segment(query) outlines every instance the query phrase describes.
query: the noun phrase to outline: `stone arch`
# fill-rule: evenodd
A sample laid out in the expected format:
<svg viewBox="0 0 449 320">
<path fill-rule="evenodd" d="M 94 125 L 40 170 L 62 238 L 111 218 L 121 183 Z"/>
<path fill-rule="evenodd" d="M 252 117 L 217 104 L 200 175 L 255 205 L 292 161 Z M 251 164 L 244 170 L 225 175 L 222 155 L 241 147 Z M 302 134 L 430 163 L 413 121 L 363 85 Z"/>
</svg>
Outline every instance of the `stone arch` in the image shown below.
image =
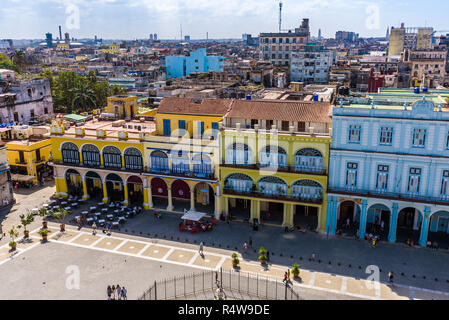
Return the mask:
<svg viewBox="0 0 449 320">
<path fill-rule="evenodd" d="M 259 161 L 261 166 L 264 167 L 286 167 L 287 165 L 287 152 L 281 147 L 279 146 L 267 145 L 266 146 L 260 149 L 259 156 Z"/>
<path fill-rule="evenodd" d="M 201 174 L 205 176 L 211 175 L 213 174 L 212 159 L 209 155 L 202 153 L 197 153 L 199 154 L 195 154 L 192 158 L 193 167 L 193 171 L 196 175 L 200 175 Z"/>
<path fill-rule="evenodd" d="M 152 171 L 164 171 L 169 169 L 168 156 L 166 152 L 159 150 L 155 150 L 150 153 L 150 167 Z"/>
<path fill-rule="evenodd" d="M 190 187 L 188 183 L 183 180 L 178 179 L 178 180 L 173 181 L 170 187 L 172 191 L 172 195 L 173 199 L 178 199 L 189 200 L 190 198 Z"/>
<path fill-rule="evenodd" d="M 122 177 L 114 173 L 109 173 L 109 174 L 105 176 L 105 182 L 109 199 L 112 201 L 123 201 L 124 199 L 124 185 Z"/>
<path fill-rule="evenodd" d="M 142 203 L 143 201 L 143 191 L 144 193 L 143 185 L 143 181 L 140 177 L 135 175 L 131 175 L 126 178 L 126 182 L 128 191 L 128 198 L 130 203 Z"/>
<path fill-rule="evenodd" d="M 143 168 L 143 159 L 142 154 L 140 150 L 134 147 L 129 147 L 124 150 L 123 155 L 124 156 L 125 168 L 129 170 L 142 170 Z"/>
<path fill-rule="evenodd" d="M 323 154 L 319 150 L 312 148 L 304 148 L 299 150 L 295 152 L 294 166 L 296 170 L 311 171 L 322 170 L 323 166 L 323 158 L 324 160 Z"/>
<path fill-rule="evenodd" d="M 287 195 L 287 189 L 288 187 L 286 182 L 282 179 L 278 177 L 274 176 L 267 176 L 259 179 L 257 183 L 258 191 L 266 195 Z"/>
<path fill-rule="evenodd" d="M 390 223 L 392 211 L 390 207 L 386 204 L 381 202 L 376 201 L 369 205 L 367 209 L 366 228 L 366 232 L 371 233 L 382 234 L 383 237 L 386 237 L 389 233 Z"/>
<path fill-rule="evenodd" d="M 360 215 L 361 209 L 360 204 L 359 204 L 355 201 L 351 199 L 344 199 L 346 200 L 339 201 L 337 209 L 337 225 L 339 224 L 341 225 L 346 224 L 346 221 L 349 217 L 351 225 L 352 223 L 353 225 L 355 221 L 356 222 L 360 223 Z"/>
<path fill-rule="evenodd" d="M 119 148 L 116 147 L 111 145 L 109 145 L 102 148 L 102 152 L 104 164 L 105 167 L 117 168 L 121 168 L 122 166 L 122 154 Z"/>
<path fill-rule="evenodd" d="M 226 163 L 231 163 L 235 164 L 242 165 L 252 164 L 253 162 L 252 156 L 253 156 L 252 150 L 250 146 L 248 146 L 248 144 L 237 142 L 230 144 L 226 149 Z"/>
<path fill-rule="evenodd" d="M 79 164 L 80 162 L 80 154 L 78 146 L 75 143 L 71 142 L 65 142 L 63 143 L 62 143 L 60 148 L 62 156 L 63 163 Z"/>
<path fill-rule="evenodd" d="M 82 181 L 82 177 L 80 173 L 76 170 L 70 168 L 66 170 L 65 171 L 64 175 L 67 185 L 68 194 L 81 196 L 83 193 Z"/>
<path fill-rule="evenodd" d="M 84 175 L 84 179 L 86 183 L 87 191 L 90 197 L 93 198 L 103 198 L 103 183 L 104 181 L 102 177 L 97 173 L 93 171 L 86 171 Z"/>
<path fill-rule="evenodd" d="M 307 199 L 307 200 L 311 199 L 315 200 L 322 199 L 323 192 L 323 188 L 321 184 L 313 180 L 307 179 L 303 179 L 295 181 L 292 185 L 291 196 L 296 198 Z"/>
<path fill-rule="evenodd" d="M 241 192 L 249 193 L 251 190 L 254 184 L 254 180 L 249 176 L 245 174 L 241 173 L 234 173 L 227 175 L 224 181 L 225 181 L 224 189 Z"/>
<path fill-rule="evenodd" d="M 92 144 L 89 143 L 82 145 L 81 150 L 82 154 L 83 162 L 84 165 L 93 166 L 100 166 L 101 163 L 100 158 L 100 151 L 97 146 L 96 146 Z"/>
</svg>

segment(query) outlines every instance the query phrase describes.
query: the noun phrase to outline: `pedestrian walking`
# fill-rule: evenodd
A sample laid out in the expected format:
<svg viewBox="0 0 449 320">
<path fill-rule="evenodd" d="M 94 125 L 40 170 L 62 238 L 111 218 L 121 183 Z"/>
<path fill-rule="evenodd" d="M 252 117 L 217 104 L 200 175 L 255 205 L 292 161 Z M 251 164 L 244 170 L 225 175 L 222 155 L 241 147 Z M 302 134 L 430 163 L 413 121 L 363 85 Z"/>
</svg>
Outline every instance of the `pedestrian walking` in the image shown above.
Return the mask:
<svg viewBox="0 0 449 320">
<path fill-rule="evenodd" d="M 313 261 L 315 261 L 316 256 L 315 253 L 313 253 L 311 259 Z"/>
<path fill-rule="evenodd" d="M 199 249 L 200 256 L 201 255 L 203 255 L 203 242 L 200 242 Z"/>
<path fill-rule="evenodd" d="M 373 238 L 372 243 L 372 244 L 373 249 L 376 245 L 376 238 Z"/>
<path fill-rule="evenodd" d="M 347 218 L 346 223 L 346 227 L 349 228 L 350 226 L 350 220 L 351 219 Z"/>
<path fill-rule="evenodd" d="M 267 259 L 268 262 L 270 259 L 270 253 L 268 249 L 266 253 Z"/>
<path fill-rule="evenodd" d="M 393 285 L 393 272 L 390 270 L 388 274 L 388 279 L 390 284 Z"/>
<path fill-rule="evenodd" d="M 244 252 L 245 253 L 247 253 L 248 247 L 247 243 L 245 242 L 243 246 Z"/>
<path fill-rule="evenodd" d="M 127 300 L 127 289 L 124 287 L 122 287 L 121 296 L 122 296 L 122 300 Z"/>
<path fill-rule="evenodd" d="M 288 281 L 290 281 L 290 269 L 288 269 L 287 272 L 288 277 Z"/>
<path fill-rule="evenodd" d="M 106 231 L 108 235 L 111 235 L 111 224 L 108 222 L 106 225 Z"/>
<path fill-rule="evenodd" d="M 384 222 L 385 221 L 381 220 L 381 230 L 384 231 Z"/>
<path fill-rule="evenodd" d="M 284 274 L 283 282 L 287 284 L 288 280 L 288 275 L 286 271 Z"/>
<path fill-rule="evenodd" d="M 112 293 L 112 289 L 110 285 L 108 285 L 107 289 L 107 293 L 108 297 L 111 297 Z"/>
<path fill-rule="evenodd" d="M 252 239 L 250 235 L 249 240 L 249 247 L 252 248 Z"/>
<path fill-rule="evenodd" d="M 112 284 L 112 295 L 114 301 L 115 299 L 116 289 L 114 284 L 113 286 Z"/>
<path fill-rule="evenodd" d="M 79 217 L 77 217 L 77 225 L 80 230 L 81 227 L 81 218 Z"/>
<path fill-rule="evenodd" d="M 120 300 L 121 298 L 121 288 L 119 284 L 116 286 L 117 296 L 117 300 Z"/>
<path fill-rule="evenodd" d="M 93 235 L 96 235 L 96 232 L 97 226 L 95 222 L 93 222 L 92 227 L 93 231 Z"/>
<path fill-rule="evenodd" d="M 360 233 L 358 229 L 357 228 L 356 235 L 356 240 L 359 239 L 360 235 Z"/>
</svg>

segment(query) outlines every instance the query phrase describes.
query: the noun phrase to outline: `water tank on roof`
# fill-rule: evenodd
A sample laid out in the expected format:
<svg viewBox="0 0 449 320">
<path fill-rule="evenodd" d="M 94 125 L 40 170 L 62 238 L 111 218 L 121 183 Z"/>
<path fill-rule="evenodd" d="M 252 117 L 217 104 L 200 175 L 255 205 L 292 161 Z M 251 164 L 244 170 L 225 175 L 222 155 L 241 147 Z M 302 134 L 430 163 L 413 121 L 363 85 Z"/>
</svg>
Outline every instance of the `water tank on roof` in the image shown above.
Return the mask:
<svg viewBox="0 0 449 320">
<path fill-rule="evenodd" d="M 318 94 L 314 94 L 313 97 L 313 101 L 316 102 L 317 102 L 319 98 Z"/>
<path fill-rule="evenodd" d="M 414 93 L 417 94 L 421 93 L 420 92 L 420 88 L 419 87 L 415 87 L 414 89 Z"/>
<path fill-rule="evenodd" d="M 252 99 L 251 95 L 246 95 L 246 100 L 250 101 Z"/>
<path fill-rule="evenodd" d="M 428 87 L 423 87 L 422 91 L 427 93 L 428 91 Z"/>
</svg>

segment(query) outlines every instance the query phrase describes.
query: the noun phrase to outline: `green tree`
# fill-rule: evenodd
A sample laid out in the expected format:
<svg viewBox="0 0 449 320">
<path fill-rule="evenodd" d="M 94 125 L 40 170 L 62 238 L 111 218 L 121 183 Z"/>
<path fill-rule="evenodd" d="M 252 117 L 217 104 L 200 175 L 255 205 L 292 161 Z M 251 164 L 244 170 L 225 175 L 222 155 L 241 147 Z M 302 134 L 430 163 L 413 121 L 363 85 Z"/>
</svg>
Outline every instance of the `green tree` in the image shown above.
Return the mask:
<svg viewBox="0 0 449 320">
<path fill-rule="evenodd" d="M 0 69 L 5 69 L 17 71 L 17 68 L 14 64 L 8 57 L 7 55 L 1 54 L 0 55 Z"/>
<path fill-rule="evenodd" d="M 25 70 L 25 64 L 26 66 L 25 59 L 26 59 L 24 51 L 20 50 L 17 50 L 13 56 L 12 60 L 14 64 L 17 68 L 17 70 L 19 73 L 23 73 Z"/>
<path fill-rule="evenodd" d="M 112 96 L 112 90 L 108 83 L 106 81 L 103 81 L 96 83 L 93 88 L 94 90 L 95 99 L 97 107 L 102 108 L 106 107 L 107 103 L 107 99 L 111 94 Z"/>
<path fill-rule="evenodd" d="M 88 77 L 87 75 L 88 81 L 92 84 L 98 83 L 97 82 L 97 76 L 95 72 L 96 71 L 90 70 L 88 73 Z"/>
<path fill-rule="evenodd" d="M 122 95 L 126 93 L 121 87 L 117 85 L 113 85 L 111 88 L 110 95 L 114 96 L 117 95 Z"/>
<path fill-rule="evenodd" d="M 73 109 L 83 112 L 89 111 L 96 108 L 96 103 L 95 92 L 89 84 L 89 82 L 84 79 L 77 84 L 79 85 L 73 88 L 74 98 L 72 102 L 73 105 Z"/>
<path fill-rule="evenodd" d="M 81 77 L 72 71 L 62 71 L 58 76 L 55 82 L 53 102 L 54 102 L 54 108 L 56 112 L 67 113 L 72 113 L 73 103 L 75 96 L 74 90 L 73 89 L 77 87 Z"/>
</svg>

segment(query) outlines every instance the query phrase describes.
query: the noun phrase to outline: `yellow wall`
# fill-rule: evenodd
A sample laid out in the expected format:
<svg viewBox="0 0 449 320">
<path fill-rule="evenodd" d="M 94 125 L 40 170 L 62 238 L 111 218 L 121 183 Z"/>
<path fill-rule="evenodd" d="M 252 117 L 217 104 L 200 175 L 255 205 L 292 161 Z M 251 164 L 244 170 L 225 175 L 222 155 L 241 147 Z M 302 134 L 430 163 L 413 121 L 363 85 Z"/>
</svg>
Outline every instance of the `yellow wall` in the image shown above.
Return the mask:
<svg viewBox="0 0 449 320">
<path fill-rule="evenodd" d="M 138 113 L 137 96 L 114 96 L 107 98 L 108 104 L 106 108 L 106 112 L 115 114 L 116 112 L 115 107 L 118 107 L 118 113 L 120 118 L 129 117 L 132 109 L 132 112 L 135 117 Z"/>
<path fill-rule="evenodd" d="M 222 116 L 213 116 L 182 114 L 171 114 L 157 113 L 155 118 L 157 128 L 156 133 L 158 135 L 163 135 L 164 133 L 163 120 L 170 120 L 170 127 L 173 135 L 178 136 L 179 120 L 184 120 L 185 122 L 186 129 L 189 133 L 190 137 L 197 136 L 199 132 L 198 131 L 198 122 L 204 122 L 204 131 L 205 135 L 212 135 L 212 123 L 214 122 L 218 123 L 222 121 Z"/>
<path fill-rule="evenodd" d="M 27 168 L 28 175 L 32 175 L 36 176 L 35 182 L 37 182 L 36 166 L 43 163 L 46 163 L 49 159 L 52 148 L 51 147 L 51 139 L 46 139 L 41 141 L 35 142 L 30 142 L 29 145 L 22 144 L 18 144 L 11 142 L 6 144 L 8 161 L 11 166 L 23 166 Z M 21 160 L 19 155 L 20 151 L 24 151 L 24 163 L 17 163 Z M 41 161 L 37 162 L 36 157 L 36 150 L 40 150 Z"/>
</svg>

